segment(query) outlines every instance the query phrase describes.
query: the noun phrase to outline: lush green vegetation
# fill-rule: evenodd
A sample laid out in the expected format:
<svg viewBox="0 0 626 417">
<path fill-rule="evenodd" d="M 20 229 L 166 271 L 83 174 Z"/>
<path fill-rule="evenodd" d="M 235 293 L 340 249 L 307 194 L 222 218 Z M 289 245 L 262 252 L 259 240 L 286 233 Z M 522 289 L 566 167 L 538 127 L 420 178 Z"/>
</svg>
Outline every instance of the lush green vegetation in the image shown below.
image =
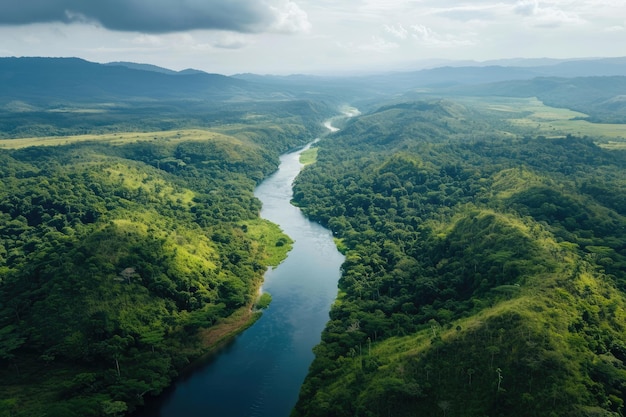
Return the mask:
<svg viewBox="0 0 626 417">
<path fill-rule="evenodd" d="M 477 86 L 454 88 L 454 94 L 464 94 L 480 96 L 525 97 L 535 97 L 550 106 L 569 109 L 584 113 L 589 121 L 601 123 L 617 123 L 622 124 L 626 122 L 624 111 L 626 103 L 623 98 L 626 88 L 626 76 L 588 76 L 586 77 L 567 78 L 557 77 L 538 77 L 526 80 L 504 81 Z"/>
<path fill-rule="evenodd" d="M 0 416 L 113 416 L 125 413 L 161 391 L 189 361 L 254 321 L 272 297 L 258 294 L 263 271 L 283 259 L 292 241 L 275 226 L 258 218 L 259 204 L 251 190 L 276 167 L 279 154 L 302 145 L 323 131 L 321 123 L 346 101 L 370 113 L 340 125 L 342 130 L 301 156 L 307 167 L 296 183 L 294 199 L 308 215 L 333 229 L 338 247 L 346 256 L 339 293 L 293 416 L 501 416 L 621 416 L 626 398 L 626 199 L 625 157 L 623 139 L 625 77 L 537 78 L 533 71 L 500 67 L 439 69 L 350 80 L 243 75 L 237 78 L 200 73 L 176 74 L 94 64 L 75 59 L 0 59 L 0 289 Z M 467 96 L 459 102 L 413 100 L 434 93 Z M 379 108 L 384 95 L 394 95 L 396 102 Z M 618 124 L 595 125 L 588 121 L 610 121 Z"/>
<path fill-rule="evenodd" d="M 622 140 L 626 139 L 626 124 L 606 123 L 593 123 L 587 120 L 588 116 L 586 114 L 570 110 L 566 108 L 558 108 L 547 106 L 536 98 L 490 97 L 465 97 L 454 99 L 467 106 L 479 108 L 483 118 L 489 118 L 495 127 L 505 132 L 523 135 L 544 136 L 549 138 L 562 137 L 569 135 L 594 137 L 594 141 Z"/>
<path fill-rule="evenodd" d="M 256 307 L 260 309 L 264 309 L 268 308 L 271 302 L 272 298 L 270 294 L 266 292 L 263 292 L 260 296 L 256 303 Z"/>
<path fill-rule="evenodd" d="M 307 166 L 295 184 L 294 200 L 310 216 L 331 228 L 346 254 L 340 291 L 293 416 L 446 416 L 571 416 L 622 415 L 626 389 L 626 296 L 626 207 L 624 200 L 626 153 L 599 148 L 591 139 L 568 136 L 557 140 L 502 133 L 503 120 L 447 101 L 396 103 L 353 120 L 340 132 L 319 143 L 317 163 Z"/>
<path fill-rule="evenodd" d="M 317 154 L 318 148 L 311 148 L 302 152 L 300 156 L 300 161 L 303 165 L 307 165 L 315 162 L 317 158 Z"/>
<path fill-rule="evenodd" d="M 108 136 L 68 137 L 54 143 L 31 138 L 23 140 L 29 145 L 39 144 L 56 146 L 24 147 L 20 140 L 3 144 L 16 149 L 0 151 L 0 416 L 86 416 L 119 415 L 141 404 L 146 396 L 158 394 L 189 361 L 258 316 L 252 311 L 266 266 L 279 264 L 291 247 L 291 240 L 274 225 L 258 218 L 260 203 L 253 195 L 254 185 L 276 169 L 279 154 L 309 141 L 320 130 L 321 117 L 314 104 L 294 102 L 290 109 L 283 103 L 255 112 L 255 119 L 216 127 L 212 131 L 184 130 L 173 132 L 122 133 Z M 259 302 L 270 304 L 267 296 Z"/>
</svg>

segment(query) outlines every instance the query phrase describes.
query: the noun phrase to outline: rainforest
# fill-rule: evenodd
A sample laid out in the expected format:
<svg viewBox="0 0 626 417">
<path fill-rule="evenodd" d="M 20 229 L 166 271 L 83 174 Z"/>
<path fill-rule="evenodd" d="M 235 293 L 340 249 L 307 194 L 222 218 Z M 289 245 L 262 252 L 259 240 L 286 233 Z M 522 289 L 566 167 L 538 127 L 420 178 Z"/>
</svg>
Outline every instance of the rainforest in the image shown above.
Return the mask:
<svg viewBox="0 0 626 417">
<path fill-rule="evenodd" d="M 254 324 L 271 297 L 257 297 L 267 269 L 285 260 L 293 242 L 278 226 L 258 216 L 262 205 L 253 193 L 256 186 L 278 169 L 280 155 L 318 139 L 302 158 L 306 165 L 293 184 L 293 202 L 307 217 L 329 229 L 345 258 L 334 304 L 291 416 L 623 416 L 626 397 L 626 126 L 624 120 L 625 76 L 597 76 L 588 64 L 578 78 L 559 74 L 518 79 L 491 81 L 493 69 L 463 68 L 447 72 L 445 83 L 437 71 L 346 78 L 222 76 L 200 73 L 171 75 L 133 67 L 100 65 L 76 59 L 0 58 L 0 108 L 0 362 L 0 416 L 122 416 L 133 412 L 168 388 L 194 362 Z M 328 133 L 323 122 L 343 112 L 353 116 L 333 119 L 338 130 Z"/>
</svg>

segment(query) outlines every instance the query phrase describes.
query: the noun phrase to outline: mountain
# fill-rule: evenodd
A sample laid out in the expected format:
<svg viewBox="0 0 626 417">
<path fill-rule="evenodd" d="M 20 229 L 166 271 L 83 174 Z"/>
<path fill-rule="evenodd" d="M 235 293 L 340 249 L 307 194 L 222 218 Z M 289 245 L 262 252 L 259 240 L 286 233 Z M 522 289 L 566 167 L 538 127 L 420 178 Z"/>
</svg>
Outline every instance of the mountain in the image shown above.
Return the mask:
<svg viewBox="0 0 626 417">
<path fill-rule="evenodd" d="M 150 64 L 137 63 L 131 62 L 121 61 L 112 62 L 103 64 L 109 66 L 120 66 L 132 69 L 140 70 L 145 71 L 151 71 L 171 75 L 178 74 L 178 72 L 170 69 Z"/>
<path fill-rule="evenodd" d="M 626 76 L 626 58 L 604 58 L 602 59 L 570 60 L 525 60 L 497 61 L 459 66 L 451 65 L 414 71 L 386 73 L 360 77 L 359 81 L 365 84 L 390 91 L 401 92 L 411 89 L 420 88 L 437 89 L 458 86 L 483 84 L 515 80 L 528 80 L 539 77 L 580 77 L 603 76 Z M 506 65 L 510 63 L 515 65 Z"/>
<path fill-rule="evenodd" d="M 157 71 L 141 66 L 131 68 L 125 65 L 103 65 L 76 58 L 0 58 L 0 88 L 3 92 L 2 97 L 3 101 L 22 100 L 39 105 L 62 101 L 93 102 L 101 100 L 111 100 L 179 98 L 198 98 L 202 99 L 231 97 L 241 91 L 248 89 L 254 92 L 254 88 L 244 81 L 222 75 L 199 72 L 187 73 L 169 73 L 165 71 Z"/>
<path fill-rule="evenodd" d="M 305 214 L 329 227 L 346 255 L 339 284 L 339 292 L 298 401 L 292 417 L 404 416 L 556 416 L 563 417 L 622 416 L 626 387 L 626 341 L 624 309 L 626 305 L 626 253 L 622 242 L 626 228 L 626 205 L 623 200 L 625 153 L 597 147 L 590 139 L 573 138 L 520 137 L 499 131 L 503 122 L 479 110 L 439 99 L 386 105 L 351 120 L 329 140 L 320 141 L 317 162 L 303 171 L 294 184 L 294 200 Z"/>
<path fill-rule="evenodd" d="M 115 66 L 122 66 L 127 68 L 140 70 L 147 71 L 152 71 L 172 75 L 206 74 L 206 72 L 199 70 L 189 68 L 180 71 L 176 71 L 158 66 L 155 65 L 138 63 L 122 61 L 117 61 L 104 64 L 104 65 Z"/>
</svg>

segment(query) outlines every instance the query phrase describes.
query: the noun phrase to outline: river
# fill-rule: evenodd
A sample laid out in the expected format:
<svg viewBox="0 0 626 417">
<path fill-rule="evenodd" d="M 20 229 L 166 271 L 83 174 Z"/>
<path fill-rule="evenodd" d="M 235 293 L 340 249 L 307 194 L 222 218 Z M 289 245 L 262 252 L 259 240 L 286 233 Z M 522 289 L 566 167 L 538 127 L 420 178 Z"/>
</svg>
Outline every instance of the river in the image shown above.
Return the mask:
<svg viewBox="0 0 626 417">
<path fill-rule="evenodd" d="M 331 234 L 328 230 L 304 217 L 299 209 L 290 204 L 293 181 L 302 168 L 298 158 L 303 150 L 281 156 L 279 169 L 256 188 L 255 195 L 263 204 L 260 216 L 279 225 L 295 242 L 286 260 L 277 267 L 266 272 L 263 289 L 272 295 L 272 303 L 257 322 L 189 375 L 178 380 L 173 387 L 165 393 L 159 401 L 142 411 L 141 417 L 288 417 L 297 400 L 299 390 L 314 356 L 311 349 L 320 342 L 321 333 L 328 319 L 328 313 L 337 293 L 337 283 L 344 258 L 336 249 Z M 330 131 L 335 129 L 327 122 Z"/>
</svg>

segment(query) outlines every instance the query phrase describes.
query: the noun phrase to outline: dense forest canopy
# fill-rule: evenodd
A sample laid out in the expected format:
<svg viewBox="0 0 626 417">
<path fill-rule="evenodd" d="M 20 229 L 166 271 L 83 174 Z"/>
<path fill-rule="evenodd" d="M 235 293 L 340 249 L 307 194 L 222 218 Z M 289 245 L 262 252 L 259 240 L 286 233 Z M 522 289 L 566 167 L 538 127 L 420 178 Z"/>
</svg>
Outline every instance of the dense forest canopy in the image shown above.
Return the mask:
<svg viewBox="0 0 626 417">
<path fill-rule="evenodd" d="M 624 152 L 603 150 L 589 138 L 566 137 L 558 139 L 499 135 L 487 118 L 480 120 L 474 111 L 446 100 L 401 103 L 379 108 L 352 121 L 343 130 L 319 144 L 317 163 L 306 168 L 295 184 L 294 201 L 310 216 L 332 229 L 346 254 L 339 295 L 293 415 L 298 416 L 376 416 L 443 415 L 621 415 L 626 377 L 624 324 L 626 247 L 624 241 L 626 207 L 620 193 L 626 183 Z"/>
<path fill-rule="evenodd" d="M 622 416 L 626 396 L 626 189 L 623 117 L 624 67 L 622 60 L 565 63 L 549 67 L 448 68 L 351 78 L 258 76 L 251 74 L 229 77 L 193 71 L 181 73 L 127 63 L 103 66 L 76 59 L 0 58 L 0 360 L 0 416 L 120 416 L 166 388 L 184 367 L 220 340 L 217 336 L 240 330 L 258 317 L 254 303 L 265 269 L 283 260 L 292 242 L 275 225 L 259 219 L 260 202 L 252 195 L 255 186 L 277 168 L 279 155 L 313 140 L 324 131 L 323 122 L 351 103 L 364 113 L 336 126 L 342 130 L 324 137 L 307 156 L 307 166 L 294 184 L 294 201 L 308 216 L 331 229 L 345 257 L 338 295 L 293 416 Z"/>
<path fill-rule="evenodd" d="M 251 194 L 256 184 L 277 168 L 279 154 L 310 141 L 321 128 L 320 105 L 293 102 L 289 108 L 282 103 L 246 110 L 256 115 L 254 123 L 217 123 L 211 134 L 160 137 L 159 132 L 136 139 L 130 134 L 115 143 L 90 141 L 63 145 L 31 147 L 0 151 L 0 354 L 0 415 L 94 416 L 115 415 L 141 404 L 146 396 L 159 394 L 188 362 L 206 351 L 207 345 L 215 342 L 206 331 L 215 325 L 228 326 L 226 319 L 237 313 L 245 323 L 255 319 L 249 312 L 267 266 L 278 263 L 289 249 L 289 240 L 275 225 L 259 219 L 260 202 Z"/>
</svg>

